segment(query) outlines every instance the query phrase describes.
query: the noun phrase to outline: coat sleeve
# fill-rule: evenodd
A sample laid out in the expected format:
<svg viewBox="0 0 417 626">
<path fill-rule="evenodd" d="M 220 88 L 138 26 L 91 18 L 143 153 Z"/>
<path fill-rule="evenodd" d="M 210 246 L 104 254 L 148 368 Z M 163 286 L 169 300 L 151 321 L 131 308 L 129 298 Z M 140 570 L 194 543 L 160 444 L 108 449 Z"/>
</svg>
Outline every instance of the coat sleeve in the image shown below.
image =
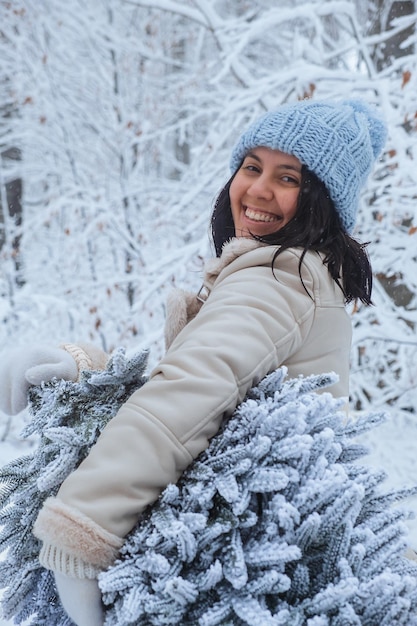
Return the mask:
<svg viewBox="0 0 417 626">
<path fill-rule="evenodd" d="M 180 333 L 145 385 L 131 396 L 103 431 L 97 442 L 79 468 L 64 481 L 56 498 L 49 499 L 40 513 L 35 528 L 35 535 L 43 541 L 41 561 L 45 567 L 77 576 L 94 577 L 98 571 L 111 564 L 125 536 L 134 526 L 145 507 L 154 501 L 167 484 L 175 482 L 186 467 L 206 446 L 219 429 L 223 416 L 231 414 L 251 386 L 280 365 L 301 346 L 310 329 L 314 315 L 314 299 L 306 293 L 298 273 L 298 257 L 289 253 L 281 254 L 279 267 L 273 275 L 270 265 L 250 265 L 251 252 L 241 257 L 220 274 L 209 297 L 196 317 Z M 310 294 L 314 294 L 313 278 L 305 267 L 302 280 Z"/>
</svg>

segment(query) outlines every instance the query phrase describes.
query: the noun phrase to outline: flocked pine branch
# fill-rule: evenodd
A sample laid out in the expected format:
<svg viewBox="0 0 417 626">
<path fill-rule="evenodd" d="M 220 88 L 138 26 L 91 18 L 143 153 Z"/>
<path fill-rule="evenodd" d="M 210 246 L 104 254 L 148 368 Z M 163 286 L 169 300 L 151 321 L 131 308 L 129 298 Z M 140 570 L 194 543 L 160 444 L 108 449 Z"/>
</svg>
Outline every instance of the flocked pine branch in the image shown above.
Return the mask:
<svg viewBox="0 0 417 626">
<path fill-rule="evenodd" d="M 417 567 L 403 556 L 406 547 L 405 512 L 388 506 L 410 492 L 384 494 L 380 487 L 384 476 L 354 462 L 366 452 L 353 438 L 383 420 L 383 415 L 375 415 L 345 424 L 337 402 L 331 395 L 310 393 L 331 382 L 331 376 L 285 381 L 282 369 L 260 382 L 209 446 L 183 475 L 178 484 L 169 486 L 133 532 L 124 546 L 121 561 L 101 576 L 100 584 L 109 605 L 106 624 L 130 625 L 269 626 L 325 626 L 417 624 Z"/>
<path fill-rule="evenodd" d="M 32 388 L 30 396 L 30 411 L 33 417 L 23 433 L 23 437 L 38 436 L 39 441 L 35 451 L 31 454 L 13 461 L 0 470 L 0 548 L 7 551 L 5 560 L 0 563 L 0 585 L 6 588 L 2 600 L 3 615 L 7 618 L 13 617 L 17 625 L 32 616 L 31 624 L 54 626 L 68 626 L 73 623 L 65 615 L 57 599 L 53 578 L 50 572 L 39 567 L 38 556 L 40 547 L 39 542 L 32 534 L 33 525 L 44 500 L 49 496 L 55 495 L 64 479 L 85 457 L 105 425 L 127 398 L 144 383 L 147 357 L 146 351 L 127 362 L 121 349 L 112 356 L 106 370 L 102 372 L 83 372 L 81 381 L 77 383 L 56 380 L 39 387 Z"/>
<path fill-rule="evenodd" d="M 403 556 L 407 543 L 405 520 L 408 514 L 392 506 L 411 491 L 383 493 L 383 472 L 374 472 L 358 463 L 366 450 L 354 438 L 384 419 L 378 414 L 345 424 L 339 401 L 314 391 L 332 382 L 332 375 L 285 381 L 285 370 L 278 370 L 255 387 L 209 446 L 188 468 L 178 483 L 167 487 L 157 502 L 147 510 L 125 543 L 120 560 L 100 577 L 106 607 L 106 625 L 252 626 L 289 626 L 408 625 L 417 624 L 417 565 Z M 31 625 L 70 626 L 57 600 L 52 575 L 37 565 L 38 542 L 30 532 L 43 499 L 55 493 L 63 479 L 83 459 L 103 426 L 132 391 L 143 383 L 144 356 L 128 361 L 118 351 L 105 372 L 85 374 L 82 383 L 53 382 L 32 393 L 33 420 L 24 434 L 38 433 L 40 440 L 35 453 L 14 462 L 2 469 L 1 546 L 9 548 L 0 572 L 2 585 L 6 587 L 3 603 L 4 613 L 18 624 L 31 617 Z"/>
</svg>

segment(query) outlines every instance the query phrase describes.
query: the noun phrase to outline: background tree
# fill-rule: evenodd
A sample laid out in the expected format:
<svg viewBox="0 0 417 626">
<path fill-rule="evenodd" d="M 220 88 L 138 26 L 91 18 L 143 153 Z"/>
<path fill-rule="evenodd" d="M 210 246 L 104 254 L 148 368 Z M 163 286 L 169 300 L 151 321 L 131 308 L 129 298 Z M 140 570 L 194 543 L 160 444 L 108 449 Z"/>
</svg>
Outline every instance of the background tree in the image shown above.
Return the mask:
<svg viewBox="0 0 417 626">
<path fill-rule="evenodd" d="M 227 162 L 231 147 L 244 126 L 266 109 L 304 97 L 334 98 L 363 97 L 381 108 L 389 124 L 390 139 L 362 202 L 356 236 L 369 241 L 375 276 L 374 308 L 353 311 L 354 330 L 351 394 L 355 408 L 397 407 L 415 413 L 417 404 L 416 297 L 416 133 L 417 129 L 416 18 L 415 2 L 293 1 L 256 0 L 251 2 L 188 0 L 106 0 L 100 3 L 20 0 L 0 3 L 0 78 L 13 104 L 13 115 L 2 115 L 2 145 L 16 149 L 21 159 L 2 163 L 2 180 L 12 180 L 5 168 L 13 167 L 13 180 L 22 180 L 22 224 L 3 209 L 3 230 L 0 313 L 0 339 L 3 345 L 33 341 L 91 340 L 110 351 L 121 344 L 131 350 L 152 346 L 151 362 L 161 354 L 165 297 L 172 284 L 198 289 L 202 257 L 210 252 L 207 227 L 213 199 L 228 176 Z M 19 239 L 18 260 L 11 262 L 16 235 Z"/>
</svg>

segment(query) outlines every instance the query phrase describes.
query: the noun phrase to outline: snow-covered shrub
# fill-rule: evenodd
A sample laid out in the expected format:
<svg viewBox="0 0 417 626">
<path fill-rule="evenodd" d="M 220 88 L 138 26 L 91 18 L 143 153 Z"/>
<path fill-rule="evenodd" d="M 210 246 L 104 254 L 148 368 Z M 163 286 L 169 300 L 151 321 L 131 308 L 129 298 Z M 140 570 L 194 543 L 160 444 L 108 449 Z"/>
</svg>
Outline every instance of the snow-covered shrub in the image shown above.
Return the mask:
<svg viewBox="0 0 417 626">
<path fill-rule="evenodd" d="M 381 488 L 384 476 L 357 463 L 367 450 L 354 439 L 384 419 L 380 414 L 346 423 L 339 403 L 328 393 L 318 394 L 314 391 L 333 382 L 332 375 L 285 381 L 285 371 L 281 368 L 253 388 L 207 449 L 190 466 L 177 484 L 168 486 L 157 502 L 146 511 L 124 545 L 120 560 L 99 577 L 106 606 L 107 625 L 255 626 L 344 626 L 364 624 L 372 626 L 417 624 L 417 565 L 403 556 L 407 543 L 404 512 L 391 505 L 411 492 L 385 493 Z M 86 454 L 102 428 L 130 393 L 144 382 L 144 354 L 128 362 L 121 351 L 114 356 L 106 372 L 85 374 L 81 383 L 54 382 L 32 392 L 33 419 L 25 434 L 39 433 L 39 446 L 33 454 L 9 464 L 1 472 L 1 547 L 9 549 L 0 570 L 4 613 L 19 624 L 32 615 L 31 625 L 70 626 L 57 600 L 52 575 L 37 565 L 38 543 L 30 531 L 44 498 L 55 493 L 64 478 Z"/>
</svg>

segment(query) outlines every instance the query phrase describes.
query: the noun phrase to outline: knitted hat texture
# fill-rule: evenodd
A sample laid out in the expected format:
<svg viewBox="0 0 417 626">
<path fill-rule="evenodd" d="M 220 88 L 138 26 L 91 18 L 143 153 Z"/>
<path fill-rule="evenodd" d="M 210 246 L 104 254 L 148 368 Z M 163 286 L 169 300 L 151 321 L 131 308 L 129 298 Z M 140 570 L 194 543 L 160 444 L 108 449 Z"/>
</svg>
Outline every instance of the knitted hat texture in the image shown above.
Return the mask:
<svg viewBox="0 0 417 626">
<path fill-rule="evenodd" d="M 233 149 L 230 164 L 232 174 L 239 168 L 248 151 L 257 147 L 266 147 L 284 152 L 295 156 L 324 183 L 347 232 L 351 232 L 355 224 L 360 192 L 371 170 L 372 166 L 381 153 L 386 140 L 387 132 L 386 127 L 376 110 L 363 101 L 357 100 L 348 100 L 340 102 L 306 100 L 290 104 L 286 104 L 274 111 L 268 112 L 252 124 L 241 136 Z"/>
</svg>

